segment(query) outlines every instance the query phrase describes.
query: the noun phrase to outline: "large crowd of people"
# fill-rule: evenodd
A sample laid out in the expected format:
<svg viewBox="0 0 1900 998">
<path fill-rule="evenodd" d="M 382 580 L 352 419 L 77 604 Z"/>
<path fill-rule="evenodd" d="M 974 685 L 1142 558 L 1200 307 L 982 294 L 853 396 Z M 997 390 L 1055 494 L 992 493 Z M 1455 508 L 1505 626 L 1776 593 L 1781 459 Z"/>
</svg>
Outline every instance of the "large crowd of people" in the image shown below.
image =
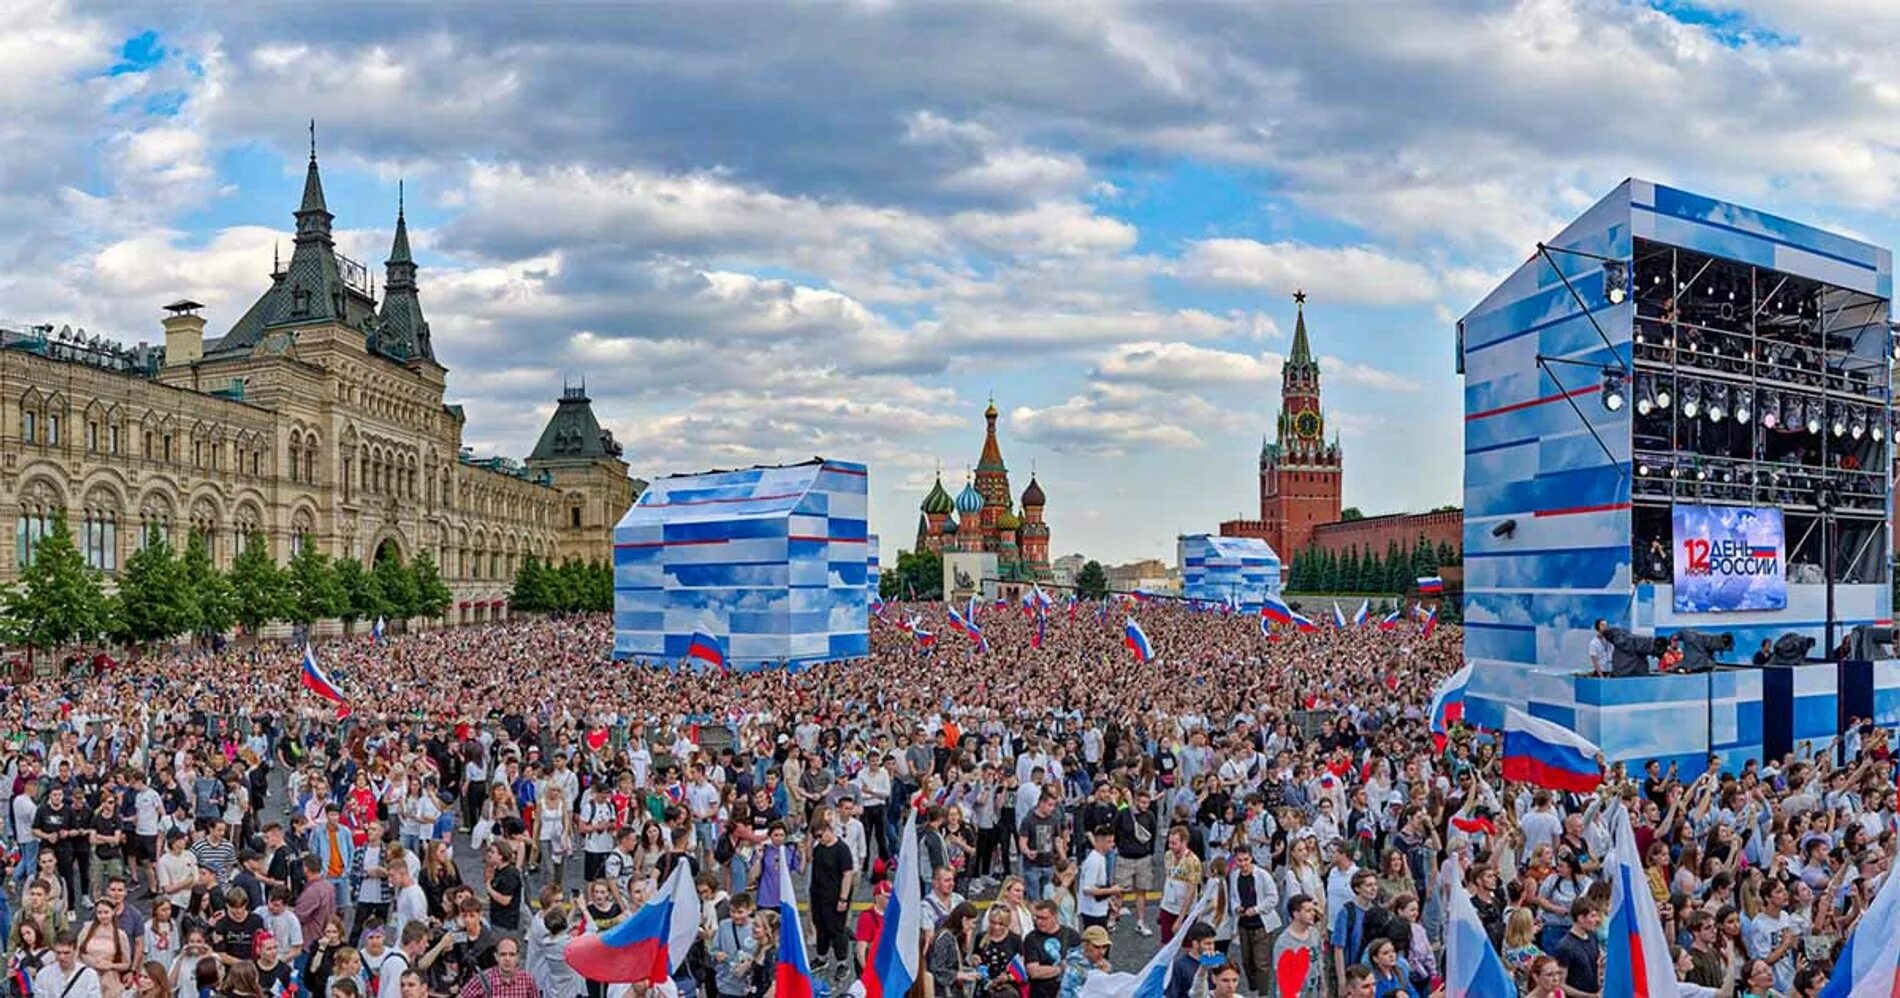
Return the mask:
<svg viewBox="0 0 1900 998">
<path fill-rule="evenodd" d="M 797 671 L 736 672 L 610 662 L 606 618 L 553 619 L 319 642 L 315 653 L 351 702 L 340 712 L 299 686 L 300 647 L 272 643 L 145 655 L 98 672 L 17 682 L 0 700 L 0 770 L 10 782 L 7 888 L 0 916 L 19 998 L 277 998 L 604 998 L 625 988 L 582 980 L 563 959 L 575 935 L 618 925 L 683 863 L 703 898 L 703 931 L 671 985 L 692 998 L 773 998 L 782 862 L 793 870 L 815 976 L 835 990 L 855 979 L 881 932 L 902 821 L 918 815 L 925 942 L 918 990 L 932 998 L 1074 998 L 1099 973 L 1137 969 L 1160 939 L 1186 933 L 1170 995 L 1427 997 L 1444 983 L 1443 924 L 1450 878 L 1467 885 L 1486 929 L 1526 995 L 1591 998 L 1601 993 L 1609 813 L 1627 807 L 1682 980 L 1725 998 L 1814 998 L 1838 948 L 1886 872 L 1896 827 L 1894 780 L 1885 737 L 1857 731 L 1847 756 L 1756 760 L 1739 772 L 1614 771 L 1597 794 L 1578 797 L 1501 782 L 1495 743 L 1463 729 L 1437 745 L 1424 718 L 1433 690 L 1463 659 L 1458 628 L 1358 627 L 1263 636 L 1257 618 L 1156 601 L 1133 608 L 1157 655 L 1141 663 L 1123 647 L 1122 607 L 1054 606 L 1040 624 L 1011 606 L 981 612 L 982 644 L 946 627 L 941 607 L 892 604 L 873 621 L 871 658 Z M 938 635 L 930 647 L 903 624 L 913 618 Z"/>
</svg>

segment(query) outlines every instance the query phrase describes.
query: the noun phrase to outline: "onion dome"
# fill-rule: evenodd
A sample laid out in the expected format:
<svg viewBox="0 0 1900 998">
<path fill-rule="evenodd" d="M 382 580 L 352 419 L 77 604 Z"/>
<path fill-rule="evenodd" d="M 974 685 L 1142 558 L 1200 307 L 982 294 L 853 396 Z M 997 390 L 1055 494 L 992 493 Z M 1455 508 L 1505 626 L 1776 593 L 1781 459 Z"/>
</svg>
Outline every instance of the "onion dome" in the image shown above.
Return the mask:
<svg viewBox="0 0 1900 998">
<path fill-rule="evenodd" d="M 1015 531 L 1021 527 L 1021 520 L 1015 513 L 1006 509 L 995 518 L 995 526 L 1001 531 Z"/>
<path fill-rule="evenodd" d="M 954 503 L 956 511 L 965 515 L 980 513 L 985 503 L 984 497 L 975 488 L 972 483 L 966 482 L 966 486 L 957 496 Z"/>
<path fill-rule="evenodd" d="M 932 488 L 921 503 L 921 511 L 927 514 L 949 514 L 953 508 L 952 500 L 943 486 L 939 475 Z"/>
<path fill-rule="evenodd" d="M 940 529 L 942 535 L 955 535 L 958 531 L 958 526 L 957 521 L 953 518 L 947 518 Z"/>
<path fill-rule="evenodd" d="M 1046 505 L 1046 498 L 1033 471 L 1031 481 L 1021 496 L 1021 504 L 1026 509 L 1032 507 L 1041 507 Z"/>
</svg>

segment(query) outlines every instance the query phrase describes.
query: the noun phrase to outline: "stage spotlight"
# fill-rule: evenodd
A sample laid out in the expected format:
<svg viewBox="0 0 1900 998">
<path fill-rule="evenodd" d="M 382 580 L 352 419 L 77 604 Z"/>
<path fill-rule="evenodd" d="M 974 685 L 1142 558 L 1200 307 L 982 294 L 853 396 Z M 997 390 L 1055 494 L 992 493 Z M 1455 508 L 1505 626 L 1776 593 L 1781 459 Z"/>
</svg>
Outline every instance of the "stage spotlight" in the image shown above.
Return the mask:
<svg viewBox="0 0 1900 998">
<path fill-rule="evenodd" d="M 1621 260 L 1605 260 L 1603 264 L 1603 283 L 1605 299 L 1611 304 L 1620 304 L 1625 301 L 1628 293 L 1628 264 Z"/>
<path fill-rule="evenodd" d="M 1863 409 L 1855 406 L 1851 411 L 1849 421 L 1849 434 L 1853 440 L 1859 441 L 1867 432 L 1867 421 Z"/>
<path fill-rule="evenodd" d="M 1842 406 L 1838 403 L 1834 403 L 1831 407 L 1831 417 L 1829 423 L 1829 427 L 1833 436 L 1838 439 L 1846 434 L 1848 426 L 1846 416 Z"/>
<path fill-rule="evenodd" d="M 1761 423 L 1764 428 L 1773 430 L 1781 423 L 1781 400 L 1777 392 L 1765 390 L 1762 394 L 1761 405 Z"/>
<path fill-rule="evenodd" d="M 1607 367 L 1602 370 L 1601 401 L 1605 409 L 1612 412 L 1620 411 L 1626 403 L 1625 375 L 1619 368 Z"/>
<path fill-rule="evenodd" d="M 1806 419 L 1806 407 L 1800 398 L 1790 395 L 1785 398 L 1782 421 L 1783 427 L 1790 430 L 1798 430 L 1804 426 Z"/>
<path fill-rule="evenodd" d="M 1713 423 L 1720 423 L 1728 415 L 1728 407 L 1727 403 L 1728 391 L 1727 387 L 1722 385 L 1710 385 L 1705 403 L 1709 420 Z"/>
<path fill-rule="evenodd" d="M 1870 421 L 1870 433 L 1873 439 L 1877 442 L 1884 440 L 1888 418 L 1888 414 L 1882 410 L 1876 410 L 1876 414 Z"/>
<path fill-rule="evenodd" d="M 1671 406 L 1673 400 L 1672 387 L 1672 380 L 1664 378 L 1658 378 L 1655 382 L 1654 400 L 1657 409 L 1666 410 Z"/>
<path fill-rule="evenodd" d="M 1638 461 L 1636 468 L 1636 472 L 1639 477 L 1648 477 L 1651 473 L 1650 465 L 1645 461 Z"/>
<path fill-rule="evenodd" d="M 1649 375 L 1639 375 L 1636 381 L 1635 402 L 1635 409 L 1638 414 L 1646 416 L 1656 409 L 1655 394 L 1656 389 L 1654 377 Z"/>
<path fill-rule="evenodd" d="M 1737 387 L 1733 393 L 1733 399 L 1734 417 L 1739 424 L 1747 425 L 1752 417 L 1752 389 L 1745 387 Z"/>
<path fill-rule="evenodd" d="M 1805 427 L 1811 435 L 1819 434 L 1822 430 L 1823 424 L 1823 411 L 1821 402 L 1817 400 L 1810 400 L 1805 407 Z"/>
<path fill-rule="evenodd" d="M 1682 412 L 1685 417 L 1696 418 L 1701 412 L 1701 386 L 1699 382 L 1689 381 L 1682 386 Z"/>
</svg>

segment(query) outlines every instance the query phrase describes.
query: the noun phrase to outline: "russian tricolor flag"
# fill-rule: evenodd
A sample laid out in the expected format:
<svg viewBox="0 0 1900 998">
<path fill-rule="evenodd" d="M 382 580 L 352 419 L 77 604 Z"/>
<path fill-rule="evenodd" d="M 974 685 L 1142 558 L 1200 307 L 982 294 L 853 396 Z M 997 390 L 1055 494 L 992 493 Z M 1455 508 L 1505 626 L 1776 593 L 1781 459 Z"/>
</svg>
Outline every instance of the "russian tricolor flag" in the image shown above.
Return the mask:
<svg viewBox="0 0 1900 998">
<path fill-rule="evenodd" d="M 892 895 L 887 905 L 881 930 L 860 977 L 864 998 L 903 998 L 918 978 L 921 968 L 922 896 L 915 808 L 911 808 L 901 833 Z"/>
<path fill-rule="evenodd" d="M 1586 739 L 1552 722 L 1531 716 L 1513 708 L 1506 708 L 1501 771 L 1504 779 L 1567 792 L 1585 793 L 1594 791 L 1602 781 L 1599 749 Z"/>
<path fill-rule="evenodd" d="M 1818 998 L 1889 998 L 1900 967 L 1900 877 L 1889 873 L 1836 959 L 1826 985 L 1818 992 Z"/>
<path fill-rule="evenodd" d="M 1090 972 L 1077 993 L 1079 998 L 1162 998 L 1167 993 L 1175 962 L 1189 932 L 1208 908 L 1211 898 L 1205 893 L 1181 920 L 1175 932 L 1135 974 L 1120 972 Z"/>
<path fill-rule="evenodd" d="M 1345 629 L 1347 626 L 1347 620 L 1338 603 L 1335 600 L 1332 604 L 1332 610 L 1333 624 L 1336 629 Z"/>
<path fill-rule="evenodd" d="M 1778 548 L 1771 546 L 1763 547 L 1751 547 L 1750 552 L 1750 556 L 1757 559 L 1772 560 L 1776 559 L 1779 553 Z"/>
<path fill-rule="evenodd" d="M 1369 619 L 1369 601 L 1362 599 L 1362 606 L 1353 614 L 1352 623 L 1355 627 L 1361 627 L 1368 623 Z"/>
<path fill-rule="evenodd" d="M 382 644 L 386 630 L 386 625 L 385 618 L 379 614 L 372 626 L 371 633 L 372 640 L 378 644 Z"/>
<path fill-rule="evenodd" d="M 341 706 L 347 706 L 347 699 L 317 662 L 313 648 L 306 644 L 301 666 L 301 685 L 324 699 Z"/>
<path fill-rule="evenodd" d="M 1395 610 L 1383 618 L 1378 625 L 1380 630 L 1393 630 L 1402 617 L 1401 611 Z"/>
<path fill-rule="evenodd" d="M 934 647 L 937 639 L 935 633 L 925 629 L 920 626 L 911 628 L 912 635 L 918 646 L 926 649 Z"/>
<path fill-rule="evenodd" d="M 1442 577 L 1438 576 L 1417 577 L 1417 586 L 1421 595 L 1438 595 L 1443 593 L 1444 585 Z"/>
<path fill-rule="evenodd" d="M 1263 597 L 1260 614 L 1263 620 L 1286 625 L 1293 625 L 1296 614 L 1288 605 L 1269 593 Z"/>
<path fill-rule="evenodd" d="M 1039 649 L 1043 646 L 1045 635 L 1046 616 L 1039 614 L 1036 617 L 1036 627 L 1031 637 L 1031 647 Z"/>
<path fill-rule="evenodd" d="M 685 653 L 686 658 L 700 661 L 711 667 L 722 669 L 726 668 L 726 655 L 717 637 L 702 627 L 694 632 Z"/>
<path fill-rule="evenodd" d="M 1461 722 L 1463 717 L 1465 693 L 1472 675 L 1472 666 L 1467 664 L 1443 681 L 1433 695 L 1428 712 L 1428 724 L 1436 745 L 1441 750 L 1452 725 Z"/>
<path fill-rule="evenodd" d="M 969 634 L 971 625 L 969 620 L 952 605 L 948 609 L 948 619 L 950 627 L 960 633 Z"/>
<path fill-rule="evenodd" d="M 690 863 L 678 863 L 660 890 L 628 918 L 602 933 L 584 935 L 571 941 L 564 954 L 569 966 L 588 980 L 605 983 L 632 983 L 661 984 L 670 980 L 674 970 L 682 964 L 698 934 L 702 908 L 690 871 Z M 781 936 L 798 934 L 789 930 Z"/>
<path fill-rule="evenodd" d="M 1447 998 L 1518 998 L 1518 992 L 1510 974 L 1491 942 L 1469 894 L 1461 883 L 1453 883 L 1445 935 L 1446 945 L 1444 993 Z"/>
<path fill-rule="evenodd" d="M 780 849 L 778 853 L 779 903 L 778 909 L 780 924 L 777 958 L 774 973 L 774 998 L 814 998 L 813 981 L 798 913 L 795 885 L 789 869 L 788 850 Z M 688 864 L 680 863 L 678 867 L 683 868 Z"/>
<path fill-rule="evenodd" d="M 1429 639 L 1435 631 L 1437 616 L 1436 608 L 1434 607 L 1425 611 L 1421 631 L 1422 637 Z"/>
<path fill-rule="evenodd" d="M 1123 643 L 1133 654 L 1138 663 L 1148 663 L 1154 655 L 1152 646 L 1147 636 L 1138 623 L 1131 617 L 1126 617 Z"/>
<path fill-rule="evenodd" d="M 1640 998 L 1676 998 L 1679 992 L 1668 945 L 1644 869 L 1640 862 L 1626 810 L 1618 804 L 1611 816 L 1612 846 L 1605 865 L 1610 885 L 1607 940 L 1603 950 L 1604 969 L 1602 994 Z M 1875 970 L 1876 986 L 1867 986 L 1865 993 L 1887 996 L 1893 992 L 1894 964 L 1890 953 L 1887 964 Z M 1848 963 L 1848 955 L 1844 952 L 1836 970 Z"/>
</svg>

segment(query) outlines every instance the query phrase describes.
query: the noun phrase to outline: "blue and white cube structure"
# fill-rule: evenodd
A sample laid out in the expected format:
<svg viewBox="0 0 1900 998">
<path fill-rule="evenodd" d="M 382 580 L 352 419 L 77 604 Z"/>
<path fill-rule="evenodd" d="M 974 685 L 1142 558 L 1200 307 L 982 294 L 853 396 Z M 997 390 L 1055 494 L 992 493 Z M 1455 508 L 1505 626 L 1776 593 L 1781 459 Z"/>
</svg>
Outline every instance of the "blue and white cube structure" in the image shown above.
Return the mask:
<svg viewBox="0 0 1900 998">
<path fill-rule="evenodd" d="M 1481 727 L 1500 728 L 1507 705 L 1562 724 L 1601 745 L 1610 760 L 1678 760 L 1693 774 L 1711 752 L 1731 762 L 1808 743 L 1825 744 L 1835 735 L 1839 682 L 1833 665 L 1704 675 L 1596 678 L 1585 675 L 1595 620 L 1645 636 L 1689 630 L 1734 635 L 1724 664 L 1747 665 L 1760 643 L 1792 632 L 1815 639 L 1814 657 L 1824 655 L 1825 592 L 1820 526 L 1830 509 L 1842 537 L 1835 552 L 1835 638 L 1858 624 L 1891 624 L 1892 423 L 1891 253 L 1885 248 L 1741 206 L 1639 180 L 1626 181 L 1552 237 L 1458 323 L 1456 352 L 1465 387 L 1464 613 L 1466 658 L 1474 667 L 1465 718 Z M 1885 725 L 1900 724 L 1900 666 L 1878 662 L 1850 683 L 1853 708 Z M 1684 539 L 1678 508 L 1710 506 L 1785 513 L 1786 535 L 1766 531 L 1767 516 L 1730 515 L 1687 518 L 1716 536 Z M 1734 585 L 1709 585 L 1709 573 L 1735 573 Z M 1744 575 L 1773 575 L 1770 593 Z"/>
<path fill-rule="evenodd" d="M 1220 604 L 1237 603 L 1244 609 L 1257 611 L 1265 595 L 1279 595 L 1282 586 L 1280 558 L 1263 539 L 1192 533 L 1178 538 L 1177 555 L 1182 578 L 1182 595 L 1185 599 Z"/>
<path fill-rule="evenodd" d="M 678 666 L 695 631 L 702 628 L 721 640 L 728 665 L 732 669 L 791 668 L 867 656 L 871 548 L 867 525 L 867 471 L 864 464 L 816 459 L 808 463 L 665 477 L 652 482 L 615 529 L 615 658 L 664 667 Z"/>
</svg>

